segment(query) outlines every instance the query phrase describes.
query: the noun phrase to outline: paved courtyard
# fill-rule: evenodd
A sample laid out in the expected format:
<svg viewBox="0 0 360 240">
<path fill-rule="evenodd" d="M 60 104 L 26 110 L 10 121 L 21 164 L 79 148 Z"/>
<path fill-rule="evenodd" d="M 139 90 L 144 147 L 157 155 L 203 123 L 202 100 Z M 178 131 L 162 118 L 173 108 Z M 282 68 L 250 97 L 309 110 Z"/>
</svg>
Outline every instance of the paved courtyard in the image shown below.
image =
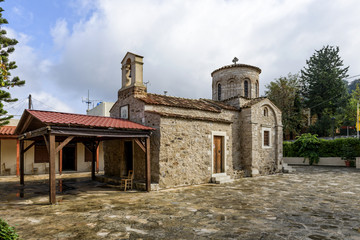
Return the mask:
<svg viewBox="0 0 360 240">
<path fill-rule="evenodd" d="M 123 192 L 115 187 L 91 181 L 89 177 L 73 179 L 64 179 L 58 183 L 57 205 L 48 205 L 48 184 L 42 180 L 33 181 L 34 178 L 26 176 L 25 181 L 26 185 L 24 190 L 11 178 L 0 178 L 0 216 L 14 226 L 22 239 L 223 239 L 360 239 L 360 171 L 352 168 L 298 167 L 295 174 L 282 174 L 252 178 L 245 178 L 229 184 L 219 185 L 211 184 L 146 193 L 142 192 Z"/>
</svg>

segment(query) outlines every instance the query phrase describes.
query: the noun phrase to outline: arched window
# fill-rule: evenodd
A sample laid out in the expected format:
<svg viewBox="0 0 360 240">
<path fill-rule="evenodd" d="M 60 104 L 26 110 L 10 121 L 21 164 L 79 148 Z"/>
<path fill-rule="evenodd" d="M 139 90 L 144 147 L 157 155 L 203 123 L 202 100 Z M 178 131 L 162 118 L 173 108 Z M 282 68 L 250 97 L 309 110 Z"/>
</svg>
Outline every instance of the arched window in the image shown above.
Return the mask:
<svg viewBox="0 0 360 240">
<path fill-rule="evenodd" d="M 220 102 L 221 98 L 221 85 L 219 82 L 218 87 L 218 99 Z"/>
<path fill-rule="evenodd" d="M 266 106 L 264 109 L 264 116 L 266 116 L 267 118 L 268 114 L 268 108 Z"/>
<path fill-rule="evenodd" d="M 249 97 L 249 89 L 248 82 L 246 79 L 244 82 L 244 97 Z"/>
<path fill-rule="evenodd" d="M 258 81 L 256 81 L 255 86 L 255 96 L 258 97 L 259 97 L 259 85 Z"/>
</svg>

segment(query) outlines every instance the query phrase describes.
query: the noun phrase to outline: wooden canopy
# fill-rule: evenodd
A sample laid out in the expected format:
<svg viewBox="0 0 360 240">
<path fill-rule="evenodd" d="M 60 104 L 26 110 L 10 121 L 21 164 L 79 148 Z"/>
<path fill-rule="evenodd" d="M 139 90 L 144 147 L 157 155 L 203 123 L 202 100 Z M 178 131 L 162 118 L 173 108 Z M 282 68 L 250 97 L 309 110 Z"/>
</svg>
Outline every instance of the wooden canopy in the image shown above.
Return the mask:
<svg viewBox="0 0 360 240">
<path fill-rule="evenodd" d="M 34 110 L 25 110 L 15 131 L 19 135 L 20 145 L 20 184 L 24 185 L 24 153 L 37 143 L 35 142 L 45 141 L 49 156 L 49 200 L 51 204 L 56 204 L 56 192 L 55 157 L 58 152 L 70 142 L 80 142 L 84 144 L 86 148 L 92 152 L 92 156 L 91 175 L 93 180 L 95 180 L 96 150 L 100 142 L 105 140 L 120 139 L 132 139 L 138 144 L 145 153 L 146 183 L 146 190 L 150 191 L 151 176 L 150 171 L 150 138 L 151 132 L 155 129 L 126 120 L 108 117 L 90 116 L 86 115 Z M 29 140 L 33 141 L 30 145 L 24 148 L 24 140 Z M 59 142 L 57 147 L 55 142 Z"/>
</svg>

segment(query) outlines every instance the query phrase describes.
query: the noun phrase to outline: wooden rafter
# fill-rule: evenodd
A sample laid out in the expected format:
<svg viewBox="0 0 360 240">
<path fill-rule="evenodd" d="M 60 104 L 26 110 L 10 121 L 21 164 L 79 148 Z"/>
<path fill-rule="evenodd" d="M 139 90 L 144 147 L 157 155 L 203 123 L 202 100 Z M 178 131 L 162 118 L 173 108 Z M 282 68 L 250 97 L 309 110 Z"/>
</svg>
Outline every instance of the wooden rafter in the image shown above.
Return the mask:
<svg viewBox="0 0 360 240">
<path fill-rule="evenodd" d="M 142 152 L 146 152 L 146 146 L 144 146 L 144 145 L 140 140 L 136 138 L 135 140 L 134 138 L 135 143 L 144 151 Z"/>
<path fill-rule="evenodd" d="M 74 137 L 75 136 L 71 136 L 67 137 L 61 144 L 60 143 L 56 149 L 56 153 L 57 153 L 71 141 Z"/>
<path fill-rule="evenodd" d="M 49 152 L 50 151 L 49 146 L 49 144 L 46 136 L 44 135 L 43 134 L 44 141 L 46 145 L 47 151 Z"/>
<path fill-rule="evenodd" d="M 28 151 L 30 148 L 34 146 L 36 142 L 35 141 L 33 142 L 27 147 L 23 150 L 24 153 Z"/>
</svg>

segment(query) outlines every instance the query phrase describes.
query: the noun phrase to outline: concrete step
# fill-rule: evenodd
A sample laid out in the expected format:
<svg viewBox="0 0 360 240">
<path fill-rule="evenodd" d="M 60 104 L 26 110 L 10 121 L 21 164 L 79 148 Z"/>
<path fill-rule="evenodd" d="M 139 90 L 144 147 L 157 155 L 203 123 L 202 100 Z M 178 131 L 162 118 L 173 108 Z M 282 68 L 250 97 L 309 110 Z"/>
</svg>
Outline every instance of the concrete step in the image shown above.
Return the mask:
<svg viewBox="0 0 360 240">
<path fill-rule="evenodd" d="M 233 182 L 233 178 L 232 180 L 231 177 L 225 174 L 223 175 L 221 175 L 213 177 L 211 179 L 212 182 L 218 184 Z"/>
<path fill-rule="evenodd" d="M 291 173 L 297 171 L 295 169 L 290 166 L 286 163 L 283 163 L 282 167 L 283 173 Z"/>
</svg>

